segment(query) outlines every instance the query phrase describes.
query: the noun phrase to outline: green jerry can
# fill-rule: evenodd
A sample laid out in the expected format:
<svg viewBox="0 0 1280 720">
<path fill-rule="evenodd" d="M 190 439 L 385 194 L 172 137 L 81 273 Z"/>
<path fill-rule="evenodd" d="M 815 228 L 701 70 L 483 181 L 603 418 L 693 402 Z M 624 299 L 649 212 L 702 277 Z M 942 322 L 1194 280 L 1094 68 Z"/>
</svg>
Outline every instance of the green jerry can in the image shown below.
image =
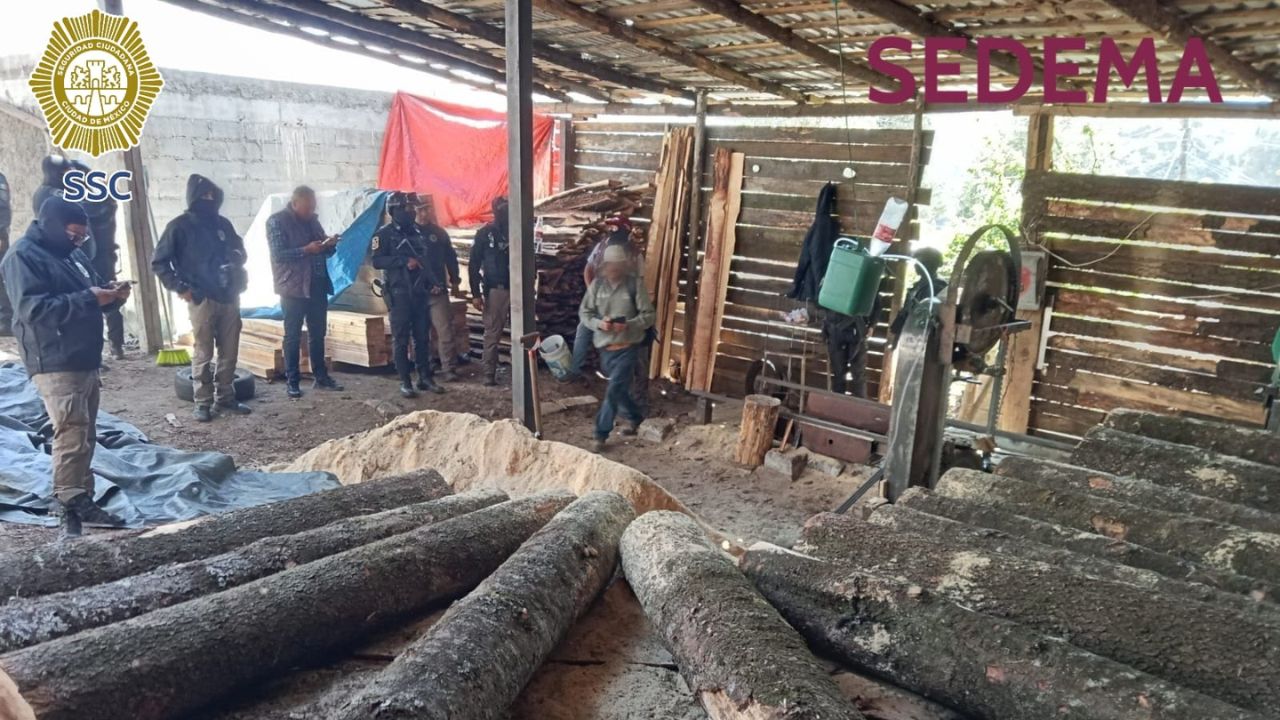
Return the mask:
<svg viewBox="0 0 1280 720">
<path fill-rule="evenodd" d="M 854 238 L 842 237 L 835 242 L 819 294 L 818 303 L 824 308 L 850 316 L 863 316 L 871 313 L 885 269 L 885 261 L 880 257 L 872 257 Z"/>
</svg>

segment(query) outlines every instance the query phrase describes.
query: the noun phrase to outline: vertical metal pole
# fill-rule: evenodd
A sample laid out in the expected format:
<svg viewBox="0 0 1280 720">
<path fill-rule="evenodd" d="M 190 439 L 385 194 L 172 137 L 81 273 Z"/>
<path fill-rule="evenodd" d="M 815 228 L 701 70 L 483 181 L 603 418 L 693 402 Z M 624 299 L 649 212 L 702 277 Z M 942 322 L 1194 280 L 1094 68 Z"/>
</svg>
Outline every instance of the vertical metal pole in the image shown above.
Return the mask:
<svg viewBox="0 0 1280 720">
<path fill-rule="evenodd" d="M 692 178 L 690 189 L 688 232 L 685 299 L 681 363 L 681 374 L 686 377 L 689 369 L 696 313 L 698 276 L 698 254 L 701 243 L 701 232 L 703 216 L 702 189 L 702 179 L 705 168 L 706 123 L 707 103 L 705 90 L 699 90 L 696 96 Z"/>
<path fill-rule="evenodd" d="M 533 213 L 532 62 L 532 0 L 505 0 L 509 186 L 509 205 L 513 418 L 534 429 L 534 404 L 529 373 L 538 371 L 535 365 L 531 368 L 521 338 L 536 331 L 534 287 L 535 283 Z"/>
</svg>

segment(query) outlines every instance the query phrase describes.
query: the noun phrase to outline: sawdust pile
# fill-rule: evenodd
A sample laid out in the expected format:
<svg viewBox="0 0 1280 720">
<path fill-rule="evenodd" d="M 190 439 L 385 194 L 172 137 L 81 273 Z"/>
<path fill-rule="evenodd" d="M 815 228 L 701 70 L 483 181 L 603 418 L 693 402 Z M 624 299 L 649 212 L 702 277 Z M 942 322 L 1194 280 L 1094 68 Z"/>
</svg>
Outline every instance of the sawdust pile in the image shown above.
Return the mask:
<svg viewBox="0 0 1280 720">
<path fill-rule="evenodd" d="M 580 494 L 594 490 L 608 490 L 620 493 L 630 501 L 638 514 L 652 510 L 673 510 L 693 515 L 683 504 L 640 471 L 565 443 L 538 440 L 525 428 L 511 419 L 492 422 L 475 415 L 424 410 L 401 416 L 383 426 L 365 432 L 325 442 L 277 469 L 286 471 L 325 470 L 334 473 L 345 484 L 359 483 L 371 478 L 426 467 L 436 469 L 457 492 L 493 486 L 517 497 L 548 489 L 562 488 Z"/>
</svg>

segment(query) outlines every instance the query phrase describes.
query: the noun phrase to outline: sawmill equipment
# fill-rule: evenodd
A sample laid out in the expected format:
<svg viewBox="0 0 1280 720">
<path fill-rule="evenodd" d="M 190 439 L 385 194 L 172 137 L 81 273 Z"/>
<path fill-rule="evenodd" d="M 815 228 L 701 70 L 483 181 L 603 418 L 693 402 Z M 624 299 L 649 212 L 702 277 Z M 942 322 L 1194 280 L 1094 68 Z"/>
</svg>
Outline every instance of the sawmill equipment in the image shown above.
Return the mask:
<svg viewBox="0 0 1280 720">
<path fill-rule="evenodd" d="M 1009 334 L 1027 329 L 1030 323 L 1015 318 L 1020 282 L 1021 257 L 1018 239 L 1007 227 L 992 224 L 978 229 L 966 240 L 953 267 L 945 297 L 915 304 L 899 339 L 893 406 L 889 432 L 889 449 L 883 466 L 887 497 L 892 501 L 912 485 L 932 486 L 939 476 L 951 385 L 962 374 L 991 376 L 993 385 L 988 431 L 994 428 L 1004 370 L 1005 341 Z M 993 230 L 1003 234 L 1008 250 L 974 251 L 979 240 Z M 988 363 L 985 357 L 999 344 L 997 361 Z"/>
</svg>

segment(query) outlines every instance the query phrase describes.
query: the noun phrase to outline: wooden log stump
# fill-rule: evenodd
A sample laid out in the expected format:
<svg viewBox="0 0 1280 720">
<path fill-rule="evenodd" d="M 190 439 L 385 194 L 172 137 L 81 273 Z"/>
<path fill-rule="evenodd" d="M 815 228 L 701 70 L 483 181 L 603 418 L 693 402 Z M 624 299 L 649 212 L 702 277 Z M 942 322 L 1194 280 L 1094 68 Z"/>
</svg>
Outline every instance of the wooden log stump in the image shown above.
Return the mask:
<svg viewBox="0 0 1280 720">
<path fill-rule="evenodd" d="M 744 401 L 742 418 L 738 440 L 735 450 L 734 462 L 754 468 L 762 464 L 766 454 L 772 447 L 777 422 L 781 409 L 781 401 L 774 396 L 758 395 L 747 395 Z"/>
<path fill-rule="evenodd" d="M 996 471 L 998 475 L 1035 481 L 1073 491 L 1094 494 L 1110 499 L 1174 513 L 1186 514 L 1262 532 L 1280 533 L 1280 514 L 1273 513 L 1133 478 L 1125 477 L 1074 465 L 1017 456 L 1002 460 Z M 1280 446 L 1280 437 L 1275 440 Z"/>
<path fill-rule="evenodd" d="M 862 720 L 864 716 L 845 700 L 823 666 L 811 654 L 800 637 L 757 592 L 726 556 L 710 545 L 697 523 L 683 513 L 651 511 L 634 522 L 623 537 L 622 554 L 625 575 L 690 687 L 712 720 L 742 720 L 782 717 L 798 720 Z"/>
<path fill-rule="evenodd" d="M 99 585 L 30 598 L 15 599 L 0 609 L 0 653 L 6 652 L 119 621 L 216 592 L 427 525 L 466 514 L 508 500 L 506 494 L 495 490 L 482 490 L 364 516 L 346 519 L 292 535 L 266 538 L 225 554 L 175 565 L 165 566 L 150 572 Z"/>
<path fill-rule="evenodd" d="M 1245 505 L 1272 513 L 1280 513 L 1280 475 L 1274 466 L 1253 462 L 1195 447 L 1166 442 L 1121 432 L 1105 427 L 1094 427 L 1072 454 L 1073 462 L 1118 475 L 1132 476 L 1147 481 L 1226 501 Z"/>
<path fill-rule="evenodd" d="M 1261 429 L 1247 428 L 1232 424 L 1163 415 L 1135 410 L 1119 409 L 1109 413 L 1104 423 L 1106 427 L 1123 432 L 1172 443 L 1192 446 L 1280 468 L 1280 445 L 1275 434 Z"/>
<path fill-rule="evenodd" d="M 1097 557 L 1012 536 L 1000 531 L 976 527 L 900 504 L 883 504 L 874 509 L 867 521 L 903 534 L 920 536 L 932 542 L 983 551 L 1014 555 L 1022 559 L 1050 564 L 1077 575 L 1130 584 L 1156 594 L 1197 602 L 1214 602 L 1262 621 L 1280 625 L 1280 606 L 1246 595 L 1220 590 L 1207 585 L 1176 580 L 1156 572 L 1128 566 Z M 810 519 L 805 536 L 805 552 L 823 557 L 841 557 L 842 540 L 847 534 L 857 532 L 861 524 L 839 515 L 823 514 Z"/>
<path fill-rule="evenodd" d="M 809 642 L 855 668 L 872 673 L 975 718 L 1000 718 L 1074 720 L 1263 720 L 1261 716 L 1038 633 L 1018 623 L 984 614 L 951 602 L 922 587 L 760 543 L 747 551 L 740 564 L 759 590 Z"/>
<path fill-rule="evenodd" d="M 1054 488 L 1035 481 L 996 476 L 968 470 L 952 470 L 941 479 L 935 491 L 939 494 L 1009 507 L 1015 512 L 1071 528 L 1133 543 L 1218 570 L 1255 578 L 1273 584 L 1280 582 L 1280 535 L 1256 532 L 1183 514 L 1169 513 L 1142 506 Z"/>
<path fill-rule="evenodd" d="M 1134 585 L 1078 575 L 1061 566 L 1027 560 L 1015 554 L 1003 554 L 932 541 L 853 518 L 839 518 L 837 532 L 825 533 L 823 551 L 837 567 L 863 569 L 883 576 L 903 578 L 969 609 L 1020 623 L 1047 636 L 1064 638 L 1078 647 L 1233 704 L 1259 712 L 1280 706 L 1280 624 L 1271 616 L 1243 613 L 1222 605 L 1156 594 Z M 807 524 L 805 535 L 821 532 L 830 516 L 820 515 Z M 808 553 L 808 541 L 803 538 L 796 551 Z"/>
<path fill-rule="evenodd" d="M 1203 584 L 1226 591 L 1249 595 L 1257 599 L 1275 600 L 1275 594 L 1267 583 L 1257 579 L 1220 571 L 1125 541 L 1019 515 L 1011 508 L 947 496 L 922 489 L 912 489 L 899 498 L 897 504 L 978 527 L 1001 531 L 1028 540 L 1106 559 L 1129 566 L 1153 571 L 1174 579 Z"/>
<path fill-rule="evenodd" d="M 573 500 L 571 493 L 547 493 L 504 503 L 338 554 L 219 593 L 0 656 L 0 686 L 13 688 L 0 703 L 0 717 L 23 717 L 26 712 L 41 720 L 158 720 L 189 717 L 193 710 L 239 687 L 282 673 L 302 662 L 314 662 L 339 649 L 351 647 L 371 632 L 442 601 L 462 595 L 492 572 L 531 535 Z"/>
<path fill-rule="evenodd" d="M 446 614 L 331 719 L 336 720 L 486 720 L 506 717 L 508 707 L 551 652 L 614 574 L 622 532 L 635 516 L 630 504 L 620 495 L 610 492 L 592 492 L 575 501 L 532 537 L 475 590 L 453 605 Z"/>
<path fill-rule="evenodd" d="M 0 555 L 0 602 L 14 596 L 30 597 L 108 582 L 154 569 L 163 565 L 213 556 L 266 537 L 292 534 L 345 518 L 438 499 L 452 492 L 439 473 L 426 469 L 307 495 L 285 501 L 241 509 L 166 526 L 137 535 L 112 539 L 90 538 L 70 543 L 57 543 L 31 551 Z"/>
</svg>

